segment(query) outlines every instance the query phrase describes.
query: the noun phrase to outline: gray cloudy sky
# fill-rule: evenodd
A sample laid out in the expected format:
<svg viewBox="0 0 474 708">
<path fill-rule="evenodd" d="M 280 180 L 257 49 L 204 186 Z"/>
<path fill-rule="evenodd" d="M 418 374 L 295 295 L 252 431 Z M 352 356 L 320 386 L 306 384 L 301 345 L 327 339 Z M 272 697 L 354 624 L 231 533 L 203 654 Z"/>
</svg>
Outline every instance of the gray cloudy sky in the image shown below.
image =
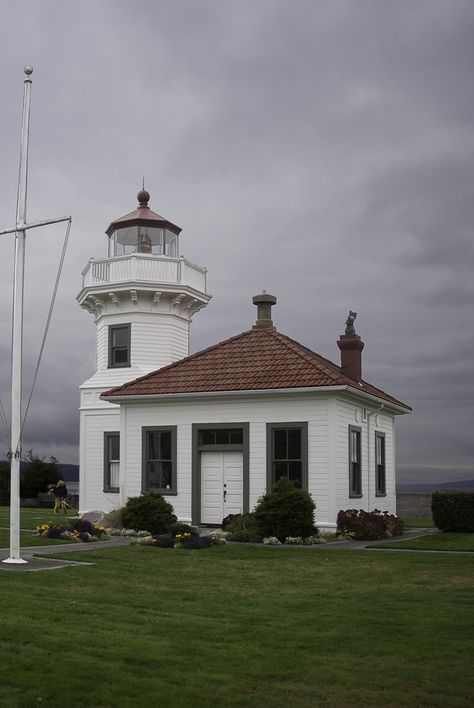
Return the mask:
<svg viewBox="0 0 474 708">
<path fill-rule="evenodd" d="M 337 341 L 349 307 L 358 312 L 357 330 L 365 342 L 363 368 L 364 378 L 414 407 L 414 414 L 397 420 L 399 481 L 439 481 L 474 477 L 473 401 L 474 129 L 474 2 L 465 0 L 83 0 L 79 3 L 60 0 L 0 0 L 0 156 L 0 230 L 14 225 L 24 64 L 33 64 L 28 221 L 73 214 L 73 229 L 49 339 L 25 431 L 25 446 L 42 455 L 54 454 L 63 462 L 77 462 L 79 386 L 95 368 L 95 322 L 74 300 L 81 287 L 81 272 L 90 257 L 105 257 L 107 241 L 104 231 L 110 221 L 134 209 L 143 175 L 154 209 L 182 227 L 181 253 L 208 268 L 208 287 L 214 298 L 193 322 L 191 346 L 194 351 L 251 327 L 256 316 L 250 298 L 264 288 L 279 297 L 273 318 L 278 329 L 338 363 Z M 25 328 L 25 384 L 28 389 L 60 256 L 64 225 L 28 232 Z M 0 390 L 4 409 L 9 409 L 11 291 L 14 237 L 0 239 Z"/>
</svg>

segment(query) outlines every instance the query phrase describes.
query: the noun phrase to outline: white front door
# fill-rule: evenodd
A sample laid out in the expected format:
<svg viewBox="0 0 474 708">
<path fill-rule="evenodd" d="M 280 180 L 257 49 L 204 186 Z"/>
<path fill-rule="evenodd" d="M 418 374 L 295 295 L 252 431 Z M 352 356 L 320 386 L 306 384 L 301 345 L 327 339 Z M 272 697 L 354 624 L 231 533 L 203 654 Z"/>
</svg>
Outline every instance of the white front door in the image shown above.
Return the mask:
<svg viewBox="0 0 474 708">
<path fill-rule="evenodd" d="M 229 514 L 237 514 L 242 513 L 243 485 L 243 453 L 236 451 L 214 451 L 201 453 L 201 523 L 221 525 L 222 519 Z"/>
</svg>

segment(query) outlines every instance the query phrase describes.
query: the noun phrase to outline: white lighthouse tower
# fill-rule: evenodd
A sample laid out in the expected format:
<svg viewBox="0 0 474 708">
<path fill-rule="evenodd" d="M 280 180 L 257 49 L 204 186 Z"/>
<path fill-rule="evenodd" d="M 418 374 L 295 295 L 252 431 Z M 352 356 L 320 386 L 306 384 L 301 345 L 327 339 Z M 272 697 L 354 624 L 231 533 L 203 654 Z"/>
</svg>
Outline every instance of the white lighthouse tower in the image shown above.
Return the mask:
<svg viewBox="0 0 474 708">
<path fill-rule="evenodd" d="M 108 239 L 108 254 L 106 258 L 90 260 L 83 271 L 83 284 L 77 299 L 81 307 L 94 315 L 97 335 L 97 368 L 95 374 L 81 385 L 80 425 L 80 511 L 95 509 L 107 511 L 120 507 L 126 500 L 120 473 L 120 415 L 118 407 L 100 400 L 100 393 L 176 361 L 189 354 L 189 331 L 193 314 L 207 305 L 210 297 L 206 292 L 206 269 L 180 257 L 179 242 L 181 229 L 149 208 L 150 193 L 142 189 L 138 194 L 138 207 L 132 212 L 112 222 L 106 232 Z"/>
</svg>

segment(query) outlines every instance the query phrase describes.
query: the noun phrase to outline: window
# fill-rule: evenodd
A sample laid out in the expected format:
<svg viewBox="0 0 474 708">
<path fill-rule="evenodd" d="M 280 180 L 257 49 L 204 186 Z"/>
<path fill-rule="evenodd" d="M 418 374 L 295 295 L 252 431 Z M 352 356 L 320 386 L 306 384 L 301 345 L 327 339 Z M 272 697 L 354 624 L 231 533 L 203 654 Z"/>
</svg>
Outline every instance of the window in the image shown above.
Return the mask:
<svg viewBox="0 0 474 708">
<path fill-rule="evenodd" d="M 177 494 L 176 475 L 176 461 L 177 457 L 176 438 L 176 426 L 172 427 L 163 427 L 143 428 L 143 469 L 142 492 L 155 491 L 164 494 Z"/>
<path fill-rule="evenodd" d="M 120 452 L 120 436 L 118 432 L 104 432 L 104 492 L 119 492 L 119 487 Z"/>
<path fill-rule="evenodd" d="M 307 423 L 281 423 L 277 424 L 267 424 L 267 485 L 271 488 L 280 478 L 284 477 L 294 482 L 297 487 L 307 489 Z"/>
<path fill-rule="evenodd" d="M 226 445 L 237 445 L 241 446 L 243 443 L 243 429 L 215 428 L 217 429 L 205 429 L 199 430 L 199 446 L 213 445 L 215 446 Z"/>
<path fill-rule="evenodd" d="M 130 324 L 123 325 L 117 325 L 109 326 L 109 368 L 120 367 L 126 367 L 130 366 Z"/>
<path fill-rule="evenodd" d="M 376 432 L 375 437 L 375 464 L 376 486 L 376 496 L 386 496 L 386 478 L 385 435 L 382 433 Z"/>
<path fill-rule="evenodd" d="M 362 483 L 361 460 L 361 429 L 350 426 L 349 429 L 349 497 L 362 497 Z"/>
</svg>

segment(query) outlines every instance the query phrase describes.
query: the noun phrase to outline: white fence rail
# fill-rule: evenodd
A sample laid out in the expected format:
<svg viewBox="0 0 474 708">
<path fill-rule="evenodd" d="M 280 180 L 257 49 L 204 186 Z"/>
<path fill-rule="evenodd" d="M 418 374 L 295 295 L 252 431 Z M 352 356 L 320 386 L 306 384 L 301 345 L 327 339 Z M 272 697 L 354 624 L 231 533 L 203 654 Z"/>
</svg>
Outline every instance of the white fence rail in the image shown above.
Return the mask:
<svg viewBox="0 0 474 708">
<path fill-rule="evenodd" d="M 127 256 L 97 260 L 91 259 L 82 273 L 83 277 L 83 287 L 90 287 L 96 285 L 126 281 L 138 281 L 158 283 L 173 283 L 188 286 L 206 292 L 206 270 L 182 258 L 175 258 L 137 254 L 132 254 Z"/>
</svg>

